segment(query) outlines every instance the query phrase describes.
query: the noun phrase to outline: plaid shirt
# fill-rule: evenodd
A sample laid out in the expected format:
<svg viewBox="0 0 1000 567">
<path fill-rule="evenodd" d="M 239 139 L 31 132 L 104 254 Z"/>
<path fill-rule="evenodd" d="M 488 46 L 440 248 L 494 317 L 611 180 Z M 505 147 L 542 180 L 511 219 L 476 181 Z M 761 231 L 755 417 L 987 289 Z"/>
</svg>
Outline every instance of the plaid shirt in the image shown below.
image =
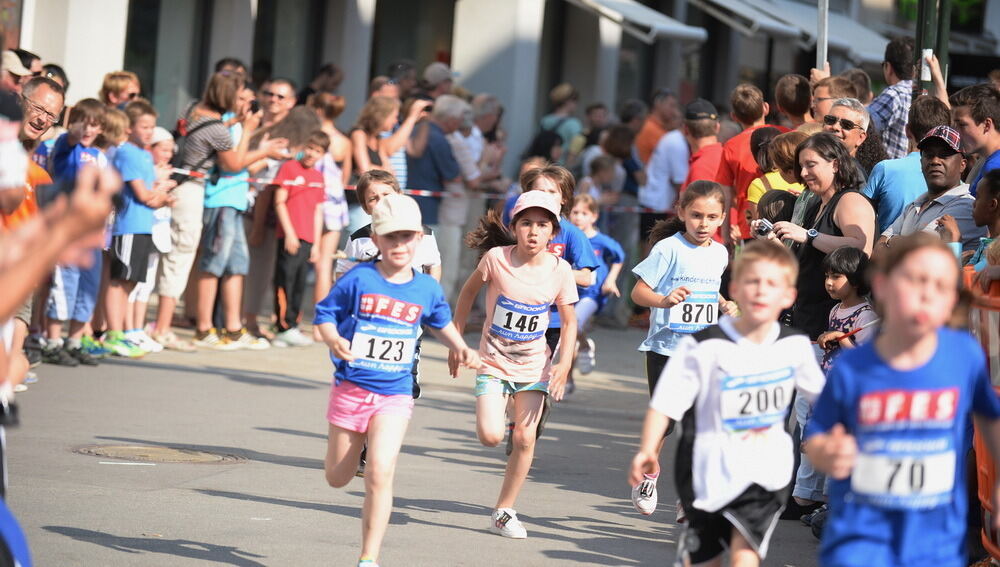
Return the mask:
<svg viewBox="0 0 1000 567">
<path fill-rule="evenodd" d="M 911 80 L 905 80 L 884 89 L 881 94 L 872 101 L 868 108 L 872 120 L 881 133 L 882 141 L 890 159 L 902 158 L 908 154 L 908 140 L 905 130 L 911 101 L 913 84 Z"/>
</svg>

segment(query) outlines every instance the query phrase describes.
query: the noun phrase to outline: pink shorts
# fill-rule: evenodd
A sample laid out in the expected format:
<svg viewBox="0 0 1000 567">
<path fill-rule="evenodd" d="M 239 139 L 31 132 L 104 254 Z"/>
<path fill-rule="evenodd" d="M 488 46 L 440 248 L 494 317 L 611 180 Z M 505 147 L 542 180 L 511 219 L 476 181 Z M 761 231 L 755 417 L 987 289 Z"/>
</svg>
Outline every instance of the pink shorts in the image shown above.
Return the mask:
<svg viewBox="0 0 1000 567">
<path fill-rule="evenodd" d="M 413 396 L 408 394 L 390 395 L 383 395 L 371 392 L 351 382 L 345 380 L 331 388 L 327 417 L 329 423 L 347 430 L 363 433 L 367 431 L 371 418 L 378 414 L 391 415 L 398 415 L 410 419 L 414 405 Z"/>
</svg>

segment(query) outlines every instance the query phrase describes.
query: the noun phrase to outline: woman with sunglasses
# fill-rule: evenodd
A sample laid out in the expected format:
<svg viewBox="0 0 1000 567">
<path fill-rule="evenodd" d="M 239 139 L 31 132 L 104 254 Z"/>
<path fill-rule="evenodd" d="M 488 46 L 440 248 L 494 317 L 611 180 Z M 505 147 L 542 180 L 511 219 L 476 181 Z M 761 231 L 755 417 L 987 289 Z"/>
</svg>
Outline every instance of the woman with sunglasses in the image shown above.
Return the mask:
<svg viewBox="0 0 1000 567">
<path fill-rule="evenodd" d="M 807 212 L 802 226 L 791 222 L 779 222 L 774 224 L 773 237 L 792 240 L 800 264 L 796 302 L 793 307 L 792 322 L 793 326 L 807 333 L 813 341 L 826 330 L 828 314 L 836 301 L 831 299 L 824 286 L 825 272 L 822 267 L 824 256 L 840 247 L 849 246 L 871 254 L 875 235 L 875 213 L 870 201 L 858 191 L 864 183 L 863 173 L 840 139 L 831 133 L 823 132 L 808 138 L 795 149 L 796 179 L 816 196 Z M 754 232 L 760 221 L 754 221 Z"/>
</svg>

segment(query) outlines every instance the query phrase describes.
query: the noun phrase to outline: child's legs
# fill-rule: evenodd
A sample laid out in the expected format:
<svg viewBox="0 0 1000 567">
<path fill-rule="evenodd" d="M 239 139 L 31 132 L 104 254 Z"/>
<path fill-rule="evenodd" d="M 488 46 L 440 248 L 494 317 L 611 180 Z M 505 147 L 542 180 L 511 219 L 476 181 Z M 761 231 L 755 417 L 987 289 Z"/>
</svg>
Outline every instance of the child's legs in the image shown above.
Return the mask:
<svg viewBox="0 0 1000 567">
<path fill-rule="evenodd" d="M 310 266 L 309 259 L 313 244 L 302 241 L 296 255 L 295 278 L 289 302 L 289 318 L 291 327 L 297 327 L 300 322 L 303 303 L 306 297 L 307 281 Z"/>
<path fill-rule="evenodd" d="M 648 389 L 651 397 L 657 385 L 662 372 L 669 360 L 669 357 L 652 351 L 646 351 L 646 368 Z M 676 425 L 672 419 L 664 437 L 670 434 Z M 657 455 L 662 451 L 664 440 L 661 440 L 657 448 Z M 652 474 L 657 475 L 660 473 L 660 464 L 657 462 L 655 470 Z"/>
<path fill-rule="evenodd" d="M 750 544 L 735 527 L 732 530 L 730 549 L 730 563 L 731 567 L 758 567 L 760 564 L 760 557 Z M 721 562 L 721 557 L 717 558 Z"/>
<path fill-rule="evenodd" d="M 476 379 L 476 405 L 477 435 L 480 442 L 485 446 L 492 447 L 496 446 L 502 442 L 506 429 L 506 416 L 507 398 L 501 381 L 488 375 L 478 375 Z"/>
<path fill-rule="evenodd" d="M 269 286 L 273 281 L 277 250 L 273 228 L 269 228 L 264 231 L 263 243 L 259 246 L 248 247 L 249 252 L 249 268 L 246 279 L 246 289 L 243 295 L 243 313 L 248 329 L 256 332 L 259 328 L 257 318 L 263 307 L 265 298 L 269 296 Z"/>
<path fill-rule="evenodd" d="M 280 333 L 294 327 L 294 320 L 290 316 L 293 286 L 295 285 L 295 278 L 297 270 L 297 255 L 290 254 L 285 250 L 284 239 L 278 239 L 274 273 L 274 310 L 277 321 L 277 328 Z"/>
<path fill-rule="evenodd" d="M 522 391 L 514 394 L 514 418 L 515 426 L 513 434 L 513 450 L 508 460 L 504 478 L 496 508 L 513 507 L 529 471 L 532 463 L 535 448 L 537 427 L 540 419 L 546 394 L 540 391 Z"/>
<path fill-rule="evenodd" d="M 332 287 L 333 257 L 339 243 L 340 235 L 340 231 L 333 230 L 323 233 L 319 244 L 319 259 L 315 266 L 316 280 L 314 291 L 314 303 L 318 303 L 326 297 Z"/>
<path fill-rule="evenodd" d="M 103 271 L 101 251 L 96 251 L 92 265 L 87 268 L 81 268 L 80 272 L 76 298 L 71 315 L 69 337 L 75 339 L 81 339 L 86 325 L 93 317 L 100 288 L 102 269 Z"/>
<path fill-rule="evenodd" d="M 583 347 L 590 320 L 596 313 L 599 309 L 599 305 L 596 299 L 592 297 L 583 297 L 575 304 L 574 308 L 577 320 L 578 328 L 578 340 Z"/>
<path fill-rule="evenodd" d="M 109 283 L 108 289 L 105 298 L 105 307 L 107 318 L 108 329 L 114 331 L 124 331 L 125 314 L 128 307 L 127 303 L 128 295 L 135 283 L 122 280 L 112 279 Z"/>
<path fill-rule="evenodd" d="M 80 269 L 72 266 L 57 266 L 53 272 L 51 285 L 47 303 L 46 315 L 49 321 L 46 328 L 49 341 L 57 341 L 62 339 L 63 327 L 63 322 L 70 319 L 74 310 L 77 295 L 79 291 Z"/>
<path fill-rule="evenodd" d="M 356 474 L 358 460 L 365 443 L 366 434 L 342 428 L 329 423 L 328 434 L 328 447 L 324 465 L 327 483 L 332 487 L 339 488 L 345 486 Z"/>
<path fill-rule="evenodd" d="M 107 327 L 104 305 L 104 299 L 110 279 L 110 265 L 108 253 L 103 250 L 101 254 L 102 260 L 102 266 L 99 285 L 99 289 L 93 317 L 91 320 L 91 328 L 85 330 L 86 333 L 93 334 L 95 329 L 103 330 Z"/>
<path fill-rule="evenodd" d="M 392 487 L 396 463 L 409 421 L 407 416 L 391 414 L 377 414 L 370 420 L 368 432 L 368 447 L 366 456 L 365 479 L 365 498 L 362 514 L 362 557 L 378 558 L 380 548 L 391 514 L 393 496 Z"/>
<path fill-rule="evenodd" d="M 128 328 L 141 330 L 145 327 L 146 313 L 149 299 L 155 286 L 156 276 L 159 263 L 159 252 L 152 252 L 149 257 L 149 264 L 146 274 L 146 281 L 141 283 L 136 284 L 129 296 L 130 307 L 129 312 L 131 319 L 128 323 Z"/>
</svg>

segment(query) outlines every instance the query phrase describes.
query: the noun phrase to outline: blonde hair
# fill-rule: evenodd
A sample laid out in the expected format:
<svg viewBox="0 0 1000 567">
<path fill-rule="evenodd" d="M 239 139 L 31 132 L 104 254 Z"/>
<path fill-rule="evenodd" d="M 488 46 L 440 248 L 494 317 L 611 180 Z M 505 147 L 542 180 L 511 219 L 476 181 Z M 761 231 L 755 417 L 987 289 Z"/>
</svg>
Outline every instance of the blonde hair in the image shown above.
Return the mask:
<svg viewBox="0 0 1000 567">
<path fill-rule="evenodd" d="M 126 132 L 130 125 L 130 117 L 124 112 L 117 109 L 109 109 L 104 113 L 102 135 L 108 145 L 118 145 L 127 138 Z"/>
<path fill-rule="evenodd" d="M 138 86 L 140 84 L 138 76 L 134 72 L 121 70 L 110 72 L 105 75 L 103 81 L 99 94 L 100 99 L 105 105 L 110 105 L 109 94 L 118 94 L 127 88 L 130 83 L 134 83 Z"/>
<path fill-rule="evenodd" d="M 379 133 L 386 119 L 395 111 L 399 109 L 400 105 L 398 99 L 382 96 L 376 96 L 370 98 L 365 104 L 361 111 L 357 121 L 357 127 L 361 129 L 367 134 L 374 135 Z"/>
<path fill-rule="evenodd" d="M 772 262 L 779 265 L 787 271 L 789 285 L 795 287 L 799 269 L 798 261 L 789 249 L 776 241 L 768 240 L 755 240 L 745 246 L 732 264 L 731 276 L 733 282 L 737 281 L 745 270 L 753 264 L 761 262 Z"/>
<path fill-rule="evenodd" d="M 987 247 L 986 252 L 987 260 L 989 265 L 1000 265 L 1000 239 L 994 241 Z"/>
</svg>

